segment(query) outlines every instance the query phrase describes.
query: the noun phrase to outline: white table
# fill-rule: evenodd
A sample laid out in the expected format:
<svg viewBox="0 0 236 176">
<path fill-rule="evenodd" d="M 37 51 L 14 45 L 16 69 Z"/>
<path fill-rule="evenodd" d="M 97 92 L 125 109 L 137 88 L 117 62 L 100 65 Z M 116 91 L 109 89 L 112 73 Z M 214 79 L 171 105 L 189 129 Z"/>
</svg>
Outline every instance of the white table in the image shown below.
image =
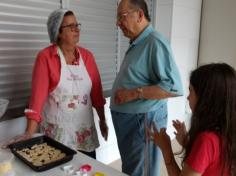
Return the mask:
<svg viewBox="0 0 236 176">
<path fill-rule="evenodd" d="M 83 154 L 79 152 L 73 157 L 73 159 L 72 160 L 62 165 L 60 165 L 56 167 L 46 171 L 40 172 L 36 172 L 34 171 L 29 167 L 17 158 L 15 157 L 14 159 L 13 166 L 15 173 L 16 176 L 66 176 L 61 168 L 66 165 L 72 165 L 75 169 L 79 169 L 80 166 L 84 164 L 88 164 L 92 166 L 92 170 L 89 172 L 88 176 L 93 176 L 95 172 L 101 172 L 105 174 L 107 176 L 127 176 L 127 175 L 116 170 L 102 163 Z"/>
</svg>

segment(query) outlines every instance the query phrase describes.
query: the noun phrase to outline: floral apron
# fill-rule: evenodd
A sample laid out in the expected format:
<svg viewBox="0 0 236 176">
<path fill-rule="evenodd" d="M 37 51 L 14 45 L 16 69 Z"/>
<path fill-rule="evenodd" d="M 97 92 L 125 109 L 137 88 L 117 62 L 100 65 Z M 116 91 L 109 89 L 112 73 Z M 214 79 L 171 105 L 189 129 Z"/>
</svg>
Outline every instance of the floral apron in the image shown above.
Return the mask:
<svg viewBox="0 0 236 176">
<path fill-rule="evenodd" d="M 67 65 L 63 54 L 60 48 L 58 46 L 58 53 L 60 58 L 61 66 L 61 74 L 59 82 L 56 88 L 49 94 L 48 98 L 45 103 L 42 114 L 44 118 L 40 128 L 43 133 L 68 146 L 74 149 L 89 152 L 94 151 L 99 145 L 97 134 L 93 117 L 92 105 L 91 103 L 90 94 L 92 83 L 80 54 L 80 65 Z"/>
</svg>

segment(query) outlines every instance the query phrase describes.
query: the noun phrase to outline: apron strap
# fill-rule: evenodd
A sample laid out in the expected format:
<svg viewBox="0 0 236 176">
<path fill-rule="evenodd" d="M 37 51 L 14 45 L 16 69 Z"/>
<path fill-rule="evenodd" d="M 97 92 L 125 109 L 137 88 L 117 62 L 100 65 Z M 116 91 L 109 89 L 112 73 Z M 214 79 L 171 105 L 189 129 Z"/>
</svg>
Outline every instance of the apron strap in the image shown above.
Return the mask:
<svg viewBox="0 0 236 176">
<path fill-rule="evenodd" d="M 63 66 L 66 65 L 66 60 L 64 56 L 62 51 L 58 45 L 57 48 L 57 49 L 59 57 L 61 61 L 61 63 Z"/>
</svg>

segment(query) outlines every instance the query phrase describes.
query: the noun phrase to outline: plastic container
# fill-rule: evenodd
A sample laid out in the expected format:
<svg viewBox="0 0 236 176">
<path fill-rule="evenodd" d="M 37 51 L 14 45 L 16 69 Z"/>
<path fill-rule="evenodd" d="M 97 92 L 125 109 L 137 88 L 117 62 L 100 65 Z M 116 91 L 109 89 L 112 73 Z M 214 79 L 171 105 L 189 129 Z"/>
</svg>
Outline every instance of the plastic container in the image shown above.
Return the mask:
<svg viewBox="0 0 236 176">
<path fill-rule="evenodd" d="M 96 176 L 105 176 L 105 174 L 101 172 L 97 172 L 93 175 Z"/>
<path fill-rule="evenodd" d="M 91 171 L 92 167 L 92 166 L 88 164 L 85 164 L 81 166 L 79 170 L 81 175 L 82 176 L 88 176 L 88 173 Z"/>
<path fill-rule="evenodd" d="M 3 150 L 0 150 L 0 176 L 11 176 L 15 175 L 13 169 L 12 164 L 14 157 L 15 156 L 11 153 Z"/>
</svg>

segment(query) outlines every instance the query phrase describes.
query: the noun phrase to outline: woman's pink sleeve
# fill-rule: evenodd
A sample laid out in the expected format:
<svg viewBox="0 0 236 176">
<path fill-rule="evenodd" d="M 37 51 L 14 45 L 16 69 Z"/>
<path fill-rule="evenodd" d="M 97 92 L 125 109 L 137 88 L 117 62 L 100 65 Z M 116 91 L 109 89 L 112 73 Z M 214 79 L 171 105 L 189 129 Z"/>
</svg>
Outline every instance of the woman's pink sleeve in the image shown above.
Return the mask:
<svg viewBox="0 0 236 176">
<path fill-rule="evenodd" d="M 43 52 L 40 52 L 37 57 L 36 60 L 33 71 L 32 82 L 31 99 L 30 97 L 29 110 L 24 111 L 27 118 L 32 119 L 38 122 L 40 122 L 42 119 L 41 114 L 42 108 L 46 98 L 47 98 L 49 91 L 49 69 L 46 56 Z"/>
</svg>

